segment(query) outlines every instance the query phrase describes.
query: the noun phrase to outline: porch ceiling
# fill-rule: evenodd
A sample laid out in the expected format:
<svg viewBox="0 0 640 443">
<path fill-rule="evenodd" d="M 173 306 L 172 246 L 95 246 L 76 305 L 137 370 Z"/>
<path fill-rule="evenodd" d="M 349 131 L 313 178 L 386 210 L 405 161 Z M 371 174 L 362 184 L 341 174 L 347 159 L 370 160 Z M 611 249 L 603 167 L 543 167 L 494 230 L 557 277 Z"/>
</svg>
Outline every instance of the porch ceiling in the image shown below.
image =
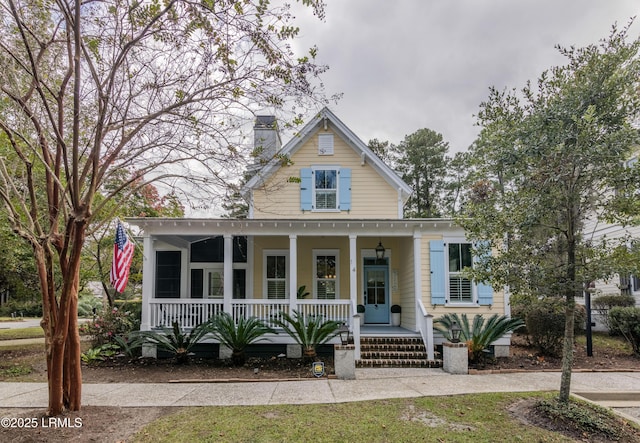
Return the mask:
<svg viewBox="0 0 640 443">
<path fill-rule="evenodd" d="M 339 220 L 293 220 L 271 219 L 250 220 L 228 219 L 162 218 L 126 218 L 128 222 L 141 228 L 148 235 L 166 235 L 175 236 L 186 242 L 198 241 L 213 235 L 248 235 L 281 236 L 295 235 L 302 236 L 346 236 L 350 235 L 363 236 L 387 236 L 408 237 L 420 232 L 422 235 L 461 232 L 461 228 L 454 223 L 452 219 L 401 219 L 395 220 L 383 219 Z"/>
</svg>

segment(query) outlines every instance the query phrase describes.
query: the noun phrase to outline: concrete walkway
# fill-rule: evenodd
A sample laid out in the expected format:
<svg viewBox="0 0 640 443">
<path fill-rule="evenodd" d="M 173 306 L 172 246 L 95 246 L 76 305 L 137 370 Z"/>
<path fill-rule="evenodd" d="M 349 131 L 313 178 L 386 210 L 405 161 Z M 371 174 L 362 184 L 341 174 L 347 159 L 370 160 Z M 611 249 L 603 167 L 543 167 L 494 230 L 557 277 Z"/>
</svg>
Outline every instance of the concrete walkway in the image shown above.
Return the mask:
<svg viewBox="0 0 640 443">
<path fill-rule="evenodd" d="M 560 383 L 560 372 L 533 372 L 469 375 L 450 375 L 439 369 L 356 369 L 356 380 L 320 379 L 316 380 L 221 383 L 144 383 L 83 384 L 83 405 L 133 407 L 158 406 L 258 405 L 330 403 L 337 403 L 377 399 L 451 395 L 469 393 L 494 392 L 558 391 Z M 572 378 L 572 392 L 578 393 L 585 392 L 624 392 L 628 401 L 623 406 L 630 408 L 640 407 L 640 372 L 576 372 Z M 0 387 L 0 407 L 43 408 L 47 406 L 47 385 L 43 383 L 23 383 L 1 382 Z"/>
</svg>

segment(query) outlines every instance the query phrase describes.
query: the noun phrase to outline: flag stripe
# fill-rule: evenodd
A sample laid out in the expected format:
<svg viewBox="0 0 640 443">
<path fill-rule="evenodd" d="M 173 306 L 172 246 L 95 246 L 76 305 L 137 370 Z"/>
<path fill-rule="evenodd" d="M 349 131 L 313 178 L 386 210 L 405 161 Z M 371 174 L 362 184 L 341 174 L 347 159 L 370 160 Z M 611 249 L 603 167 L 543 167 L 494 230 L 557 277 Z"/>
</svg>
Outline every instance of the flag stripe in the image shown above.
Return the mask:
<svg viewBox="0 0 640 443">
<path fill-rule="evenodd" d="M 134 250 L 134 245 L 128 238 L 120 221 L 117 221 L 116 234 L 114 244 L 113 258 L 110 276 L 110 280 L 111 284 L 117 292 L 122 293 L 125 289 L 128 282 L 130 267 L 133 258 Z"/>
</svg>

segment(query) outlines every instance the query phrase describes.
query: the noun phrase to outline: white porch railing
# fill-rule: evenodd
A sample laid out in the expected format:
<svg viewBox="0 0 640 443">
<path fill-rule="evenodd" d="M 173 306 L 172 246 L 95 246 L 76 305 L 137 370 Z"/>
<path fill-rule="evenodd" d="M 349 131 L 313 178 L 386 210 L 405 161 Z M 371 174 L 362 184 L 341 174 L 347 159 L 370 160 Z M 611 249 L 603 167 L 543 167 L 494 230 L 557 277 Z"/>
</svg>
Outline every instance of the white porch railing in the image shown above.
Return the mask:
<svg viewBox="0 0 640 443">
<path fill-rule="evenodd" d="M 150 328 L 171 327 L 174 322 L 178 322 L 182 328 L 193 328 L 199 324 L 203 323 L 223 310 L 223 301 L 219 299 L 155 299 L 150 302 Z"/>
<path fill-rule="evenodd" d="M 306 300 L 302 299 L 297 301 L 297 310 L 305 316 L 319 316 L 326 320 L 333 320 L 342 323 L 350 324 L 350 309 L 351 303 L 349 299 L 341 300 Z"/>
<path fill-rule="evenodd" d="M 433 315 L 429 314 L 421 300 L 416 300 L 416 305 L 418 313 L 417 318 L 417 325 L 427 351 L 427 358 L 430 360 L 434 360 L 434 349 L 433 326 Z"/>
<path fill-rule="evenodd" d="M 149 302 L 150 313 L 149 328 L 171 327 L 176 320 L 182 328 L 193 328 L 199 324 L 207 321 L 212 317 L 223 311 L 223 299 L 188 299 L 154 299 Z M 286 299 L 282 300 L 252 299 L 234 299 L 231 304 L 231 314 L 235 320 L 240 317 L 255 317 L 269 324 L 275 319 L 282 319 L 282 313 L 290 313 L 290 301 Z M 343 323 L 351 324 L 351 307 L 350 300 L 297 300 L 297 311 L 306 316 L 320 316 L 327 320 L 333 320 Z"/>
<path fill-rule="evenodd" d="M 234 299 L 231 305 L 232 313 L 231 313 L 234 319 L 242 317 L 248 318 L 251 317 L 255 317 L 267 324 L 272 324 L 273 320 L 278 319 L 282 319 L 282 313 L 289 313 L 289 300 L 284 299 L 278 300 L 252 299 Z"/>
</svg>

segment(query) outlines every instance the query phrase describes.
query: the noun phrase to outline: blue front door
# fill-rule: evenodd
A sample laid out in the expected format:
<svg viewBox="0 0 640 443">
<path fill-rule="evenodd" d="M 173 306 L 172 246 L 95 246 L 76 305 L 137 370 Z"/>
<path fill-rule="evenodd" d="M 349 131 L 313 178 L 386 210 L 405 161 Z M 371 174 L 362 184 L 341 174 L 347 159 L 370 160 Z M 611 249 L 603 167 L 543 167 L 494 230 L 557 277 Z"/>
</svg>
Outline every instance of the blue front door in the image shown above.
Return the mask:
<svg viewBox="0 0 640 443">
<path fill-rule="evenodd" d="M 389 324 L 389 301 L 388 266 L 384 265 L 364 265 L 364 295 L 365 317 L 365 323 L 370 324 Z"/>
</svg>

